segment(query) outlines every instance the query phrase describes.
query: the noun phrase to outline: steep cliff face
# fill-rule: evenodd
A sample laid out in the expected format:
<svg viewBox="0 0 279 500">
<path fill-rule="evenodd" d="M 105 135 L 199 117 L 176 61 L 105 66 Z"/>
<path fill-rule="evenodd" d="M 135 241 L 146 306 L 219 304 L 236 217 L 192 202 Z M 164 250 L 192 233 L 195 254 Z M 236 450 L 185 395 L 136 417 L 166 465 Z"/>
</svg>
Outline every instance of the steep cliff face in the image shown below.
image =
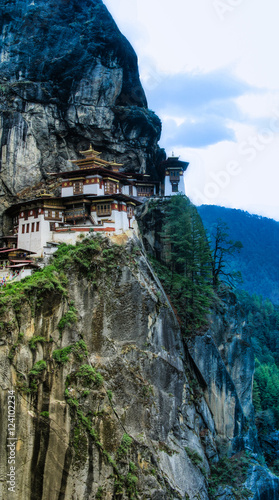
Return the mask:
<svg viewBox="0 0 279 500">
<path fill-rule="evenodd" d="M 257 462 L 257 445 L 253 431 L 249 432 L 251 401 L 246 394 L 243 400 L 227 364 L 236 365 L 221 356 L 216 339 L 224 317 L 224 311 L 214 320 L 208 333 L 191 339 L 186 345 L 183 341 L 175 315 L 137 240 L 129 240 L 125 249 L 94 236 L 74 248 L 62 246 L 55 264 L 0 295 L 1 320 L 0 359 L 0 387 L 2 430 L 0 441 L 1 462 L 0 469 L 0 498 L 21 500 L 128 499 L 175 499 L 206 500 L 214 498 L 240 500 L 244 491 L 241 482 L 237 489 L 220 485 L 212 491 L 212 486 L 218 485 L 223 470 L 209 480 L 212 464 L 218 465 L 218 459 L 226 453 L 239 452 L 244 449 L 255 453 L 250 456 L 248 475 L 245 485 L 254 495 L 254 500 L 274 499 L 279 491 L 279 480 Z M 11 461 L 15 457 L 15 487 L 10 492 Z M 227 307 L 225 320 L 236 318 Z M 238 357 L 240 375 L 244 374 L 242 363 Z M 248 379 L 243 381 L 243 387 L 247 386 Z"/>
<path fill-rule="evenodd" d="M 248 451 L 252 457 L 260 457 L 262 452 L 258 443 L 252 401 L 252 388 L 254 369 L 254 355 L 252 350 L 244 313 L 237 301 L 234 294 L 225 289 L 222 297 L 215 297 L 208 318 L 208 329 L 183 337 L 184 345 L 192 360 L 207 404 L 212 414 L 216 432 L 214 442 L 220 457 L 228 456 L 240 453 L 244 450 Z M 167 209 L 166 200 L 158 200 L 154 203 L 151 201 L 138 209 L 138 220 L 141 230 L 144 245 L 148 252 L 162 262 L 166 259 L 166 246 L 162 231 L 165 214 Z M 250 466 L 246 483 L 247 488 L 253 491 L 254 500 L 275 499 L 279 493 L 279 479 L 268 470 L 252 460 Z M 214 493 L 214 497 L 222 500 L 240 498 L 246 498 L 242 496 L 238 497 L 233 488 L 220 486 Z"/>
<path fill-rule="evenodd" d="M 88 147 L 91 142 L 104 153 L 104 159 L 113 159 L 124 164 L 124 168 L 136 171 L 149 171 L 155 178 L 158 174 L 155 166 L 162 153 L 157 145 L 161 129 L 160 121 L 154 113 L 148 110 L 145 96 L 139 80 L 136 56 L 130 44 L 120 32 L 101 0 L 68 1 L 38 0 L 16 0 L 9 2 L 0 0 L 1 49 L 0 78 L 0 102 L 1 120 L 0 125 L 1 195 L 11 195 L 46 178 L 48 172 L 57 172 L 69 168 L 69 161 L 78 157 L 78 151 Z"/>
<path fill-rule="evenodd" d="M 87 248 L 86 267 L 82 264 L 84 256 L 81 247 L 78 252 L 63 260 L 63 267 L 68 273 L 68 285 L 58 269 L 53 275 L 62 285 L 49 295 L 50 283 L 23 292 L 20 305 L 13 296 L 2 306 L 1 371 L 1 401 L 3 429 L 1 437 L 1 498 L 28 499 L 32 500 L 136 498 L 142 499 L 208 499 L 205 475 L 209 472 L 208 459 L 218 458 L 214 442 L 215 426 L 210 412 L 193 374 L 185 369 L 187 364 L 177 322 L 164 294 L 143 254 L 130 242 L 127 249 L 104 245 Z M 15 417 L 17 443 L 16 456 L 16 494 L 7 492 L 8 444 L 8 392 L 15 389 L 16 408 Z M 74 314 L 72 300 L 76 310 Z"/>
<path fill-rule="evenodd" d="M 245 448 L 245 441 L 249 449 L 255 451 L 256 444 L 255 439 L 251 434 L 249 423 L 253 422 L 252 389 L 252 382 L 254 370 L 254 358 L 248 335 L 245 328 L 245 319 L 233 294 L 226 292 L 222 300 L 216 296 L 208 320 L 208 328 L 194 334 L 185 334 L 184 342 L 204 382 L 204 393 L 214 418 L 217 431 L 218 450 L 222 454 L 235 453 Z M 138 209 L 139 223 L 146 249 L 154 255 L 159 261 L 164 262 L 166 254 L 165 241 L 162 230 L 164 217 L 168 204 L 167 200 L 153 201 Z"/>
</svg>

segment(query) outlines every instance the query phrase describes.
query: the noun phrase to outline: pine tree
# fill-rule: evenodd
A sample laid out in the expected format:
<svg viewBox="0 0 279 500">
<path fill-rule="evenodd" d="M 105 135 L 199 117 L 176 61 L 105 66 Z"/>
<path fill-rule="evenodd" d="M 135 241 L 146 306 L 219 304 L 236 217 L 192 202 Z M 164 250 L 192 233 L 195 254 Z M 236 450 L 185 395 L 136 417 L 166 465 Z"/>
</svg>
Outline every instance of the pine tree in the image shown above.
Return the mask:
<svg viewBox="0 0 279 500">
<path fill-rule="evenodd" d="M 164 245 L 165 251 L 163 256 L 164 262 L 170 271 L 171 275 L 168 275 L 168 279 L 163 280 L 168 292 L 171 296 L 177 310 L 185 332 L 192 332 L 206 324 L 206 317 L 211 301 L 212 294 L 211 253 L 202 222 L 195 208 L 190 202 L 186 196 L 180 195 L 172 197 L 165 208 L 165 214 L 161 237 Z"/>
</svg>

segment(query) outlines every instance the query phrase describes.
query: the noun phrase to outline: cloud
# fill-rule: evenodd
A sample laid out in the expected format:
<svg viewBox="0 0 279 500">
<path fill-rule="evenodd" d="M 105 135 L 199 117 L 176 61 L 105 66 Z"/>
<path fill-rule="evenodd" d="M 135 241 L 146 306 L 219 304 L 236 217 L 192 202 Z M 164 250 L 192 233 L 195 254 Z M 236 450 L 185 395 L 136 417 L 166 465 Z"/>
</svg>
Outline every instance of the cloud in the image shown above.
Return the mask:
<svg viewBox="0 0 279 500">
<path fill-rule="evenodd" d="M 161 118 L 163 123 L 163 130 L 161 142 L 162 146 L 167 148 L 180 147 L 205 147 L 223 141 L 235 141 L 235 135 L 231 122 L 241 122 L 243 118 L 243 113 L 236 100 L 254 90 L 250 86 L 236 77 L 228 69 L 224 68 L 210 73 L 186 73 L 166 76 L 157 72 L 145 73 L 142 78 L 147 94 L 149 105 Z"/>
<path fill-rule="evenodd" d="M 239 97 L 252 90 L 249 85 L 233 76 L 230 71 L 224 69 L 208 73 L 187 73 L 172 75 L 165 75 L 153 70 L 149 73 L 148 71 L 142 76 L 143 84 L 147 94 L 149 105 L 158 112 L 174 109 L 181 114 L 187 112 L 194 112 L 206 108 L 214 102 L 218 103 Z"/>
<path fill-rule="evenodd" d="M 195 122 L 188 121 L 178 125 L 176 120 L 168 119 L 163 122 L 163 130 L 161 144 L 164 148 L 193 147 L 193 148 L 204 147 L 226 140 L 233 141 L 235 140 L 235 134 L 233 130 L 226 126 L 225 120 L 217 117 L 205 117 L 207 118 L 202 118 Z"/>
</svg>

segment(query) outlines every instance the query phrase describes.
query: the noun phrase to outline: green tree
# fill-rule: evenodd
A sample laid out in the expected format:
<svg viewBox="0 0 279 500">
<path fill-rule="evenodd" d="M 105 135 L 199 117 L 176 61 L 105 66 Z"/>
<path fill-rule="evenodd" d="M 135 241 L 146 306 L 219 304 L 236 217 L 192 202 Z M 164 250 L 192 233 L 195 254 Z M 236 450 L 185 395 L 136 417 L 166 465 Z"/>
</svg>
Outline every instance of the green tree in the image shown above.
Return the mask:
<svg viewBox="0 0 279 500">
<path fill-rule="evenodd" d="M 244 247 L 240 241 L 234 241 L 229 238 L 228 225 L 219 218 L 212 233 L 211 240 L 213 252 L 212 261 L 212 271 L 213 285 L 216 290 L 221 280 L 233 287 L 237 283 L 241 282 L 241 273 L 232 269 L 231 258 L 234 254 L 239 252 Z"/>
<path fill-rule="evenodd" d="M 162 260 L 170 272 L 162 274 L 162 267 L 160 277 L 176 308 L 183 327 L 184 332 L 189 333 L 202 326 L 206 323 L 206 317 L 211 301 L 212 294 L 211 253 L 202 222 L 196 208 L 192 205 L 187 197 L 182 195 L 177 195 L 169 200 L 165 208 L 163 225 L 161 235 L 164 249 Z"/>
</svg>

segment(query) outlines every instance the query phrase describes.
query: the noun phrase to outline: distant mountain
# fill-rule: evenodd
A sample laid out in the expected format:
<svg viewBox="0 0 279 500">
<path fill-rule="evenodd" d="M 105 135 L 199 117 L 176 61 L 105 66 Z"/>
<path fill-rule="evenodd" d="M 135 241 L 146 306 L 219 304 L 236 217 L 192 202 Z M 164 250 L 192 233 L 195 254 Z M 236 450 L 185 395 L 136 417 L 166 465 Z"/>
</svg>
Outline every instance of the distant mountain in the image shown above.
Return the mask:
<svg viewBox="0 0 279 500">
<path fill-rule="evenodd" d="M 233 263 L 234 270 L 240 270 L 242 274 L 243 283 L 239 288 L 243 289 L 251 294 L 255 293 L 264 297 L 268 297 L 274 304 L 279 304 L 279 222 L 267 218 L 249 214 L 248 212 L 216 206 L 204 205 L 197 208 L 206 229 L 209 235 L 218 219 L 222 219 L 229 227 L 229 235 L 232 240 L 239 240 L 243 243 L 243 248 L 240 253 L 234 256 Z"/>
</svg>

